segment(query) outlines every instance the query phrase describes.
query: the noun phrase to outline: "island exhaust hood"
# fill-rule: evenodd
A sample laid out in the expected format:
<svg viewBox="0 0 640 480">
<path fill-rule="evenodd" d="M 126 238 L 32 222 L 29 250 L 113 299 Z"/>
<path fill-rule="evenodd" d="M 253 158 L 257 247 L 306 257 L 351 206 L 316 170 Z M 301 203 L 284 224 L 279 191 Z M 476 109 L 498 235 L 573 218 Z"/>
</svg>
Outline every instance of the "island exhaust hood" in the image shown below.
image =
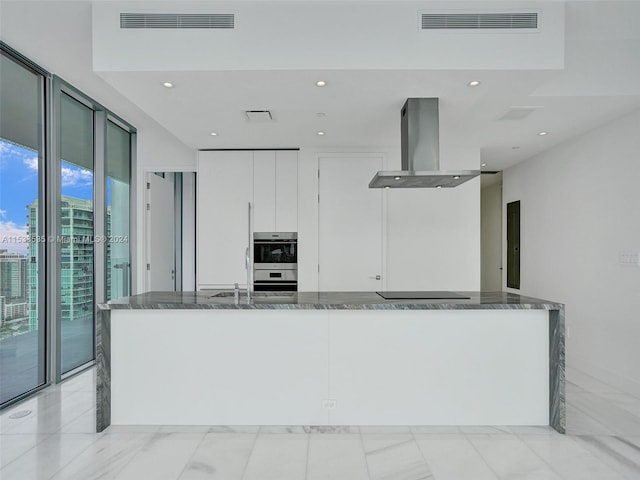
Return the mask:
<svg viewBox="0 0 640 480">
<path fill-rule="evenodd" d="M 439 165 L 439 125 L 438 98 L 408 98 L 401 111 L 401 171 L 378 171 L 369 184 L 369 188 L 450 188 L 455 187 L 481 174 L 480 170 L 446 171 L 441 171 Z"/>
</svg>

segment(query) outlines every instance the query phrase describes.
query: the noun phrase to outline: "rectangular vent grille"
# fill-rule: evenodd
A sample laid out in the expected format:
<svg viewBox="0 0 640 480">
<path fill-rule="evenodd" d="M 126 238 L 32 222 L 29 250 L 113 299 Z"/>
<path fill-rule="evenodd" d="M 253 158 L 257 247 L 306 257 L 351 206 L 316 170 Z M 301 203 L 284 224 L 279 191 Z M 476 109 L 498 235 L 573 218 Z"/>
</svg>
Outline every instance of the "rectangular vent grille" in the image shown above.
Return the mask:
<svg viewBox="0 0 640 480">
<path fill-rule="evenodd" d="M 231 29 L 235 28 L 235 21 L 234 14 L 169 14 L 147 13 L 120 13 L 120 28 L 125 29 Z"/>
<path fill-rule="evenodd" d="M 421 29 L 426 30 L 455 29 L 538 29 L 538 13 L 475 13 L 455 14 L 422 14 L 421 16 Z"/>
</svg>

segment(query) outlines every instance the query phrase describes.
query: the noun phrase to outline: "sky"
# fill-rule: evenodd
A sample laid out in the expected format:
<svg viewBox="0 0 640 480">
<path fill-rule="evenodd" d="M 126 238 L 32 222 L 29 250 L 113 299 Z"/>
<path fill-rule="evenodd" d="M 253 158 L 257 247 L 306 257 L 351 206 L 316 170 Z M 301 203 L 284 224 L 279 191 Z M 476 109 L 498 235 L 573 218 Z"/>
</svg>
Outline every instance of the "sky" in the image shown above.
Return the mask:
<svg viewBox="0 0 640 480">
<path fill-rule="evenodd" d="M 13 252 L 27 254 L 29 244 L 10 241 L 19 237 L 24 238 L 27 234 L 28 211 L 26 206 L 38 197 L 38 152 L 0 139 L 0 248 Z M 63 161 L 61 172 L 62 195 L 83 199 L 92 199 L 93 193 L 93 173 L 88 170 Z"/>
</svg>

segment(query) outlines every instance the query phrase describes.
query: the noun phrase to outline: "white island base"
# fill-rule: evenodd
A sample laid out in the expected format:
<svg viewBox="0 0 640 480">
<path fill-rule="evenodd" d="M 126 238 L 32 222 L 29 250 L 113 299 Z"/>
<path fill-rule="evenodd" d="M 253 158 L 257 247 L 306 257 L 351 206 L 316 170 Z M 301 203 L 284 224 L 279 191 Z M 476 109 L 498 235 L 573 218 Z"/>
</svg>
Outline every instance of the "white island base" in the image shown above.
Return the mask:
<svg viewBox="0 0 640 480">
<path fill-rule="evenodd" d="M 550 425 L 549 394 L 549 311 L 543 309 L 427 310 L 236 309 L 111 310 L 111 425 Z"/>
</svg>

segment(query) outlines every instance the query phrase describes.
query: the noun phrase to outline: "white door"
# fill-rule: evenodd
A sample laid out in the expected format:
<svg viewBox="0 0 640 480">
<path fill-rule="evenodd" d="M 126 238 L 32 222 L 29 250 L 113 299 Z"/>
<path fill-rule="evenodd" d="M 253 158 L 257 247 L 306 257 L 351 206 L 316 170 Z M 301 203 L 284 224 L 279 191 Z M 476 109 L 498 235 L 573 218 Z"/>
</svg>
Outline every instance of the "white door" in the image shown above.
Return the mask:
<svg viewBox="0 0 640 480">
<path fill-rule="evenodd" d="M 174 183 L 173 174 L 166 174 L 164 178 L 151 172 L 147 177 L 147 208 L 146 212 L 147 218 L 147 236 L 146 240 L 147 252 L 147 291 L 175 291 L 175 249 L 174 245 L 175 237 Z"/>
<path fill-rule="evenodd" d="M 376 172 L 382 169 L 382 158 L 372 156 L 346 157 L 319 157 L 319 291 L 375 291 L 381 289 L 382 261 L 382 190 L 368 188 L 369 182 Z"/>
</svg>

